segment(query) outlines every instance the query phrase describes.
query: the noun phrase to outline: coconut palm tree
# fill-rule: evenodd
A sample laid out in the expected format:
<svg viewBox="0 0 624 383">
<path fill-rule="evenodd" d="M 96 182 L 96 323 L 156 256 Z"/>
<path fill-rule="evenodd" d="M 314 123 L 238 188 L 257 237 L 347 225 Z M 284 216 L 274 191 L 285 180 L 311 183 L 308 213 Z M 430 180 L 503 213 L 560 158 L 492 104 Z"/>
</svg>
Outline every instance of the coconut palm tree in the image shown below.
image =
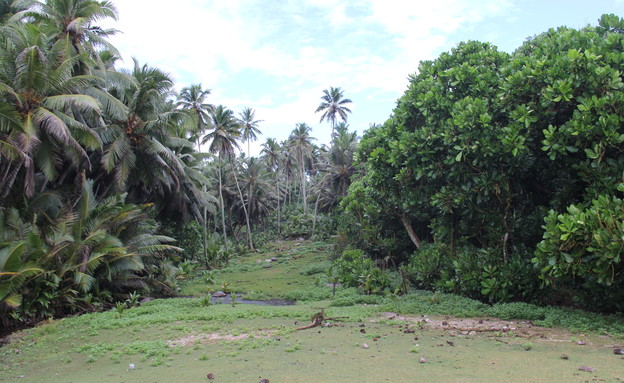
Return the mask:
<svg viewBox="0 0 624 383">
<path fill-rule="evenodd" d="M 275 174 L 276 206 L 278 221 L 278 234 L 280 233 L 281 225 L 281 219 L 280 202 L 281 198 L 280 185 L 280 179 L 281 159 L 282 153 L 281 147 L 276 140 L 272 138 L 268 138 L 264 144 L 262 144 L 262 149 L 261 153 L 270 171 L 271 171 Z"/>
<path fill-rule="evenodd" d="M 329 92 L 327 89 L 323 90 L 323 96 L 321 97 L 322 101 L 315 112 L 323 112 L 320 122 L 326 120 L 330 122 L 332 126 L 332 136 L 336 125 L 337 118 L 341 118 L 344 123 L 347 119 L 347 112 L 351 114 L 351 110 L 345 105 L 353 103 L 350 99 L 343 98 L 343 92 L 340 87 L 335 88 L 331 86 Z"/>
<path fill-rule="evenodd" d="M 102 48 L 118 54 L 116 49 L 105 38 L 118 32 L 113 29 L 105 30 L 93 24 L 98 21 L 109 18 L 117 20 L 118 15 L 115 5 L 110 1 L 82 0 L 46 0 L 42 2 L 34 0 L 16 0 L 13 5 L 24 10 L 16 13 L 10 20 L 25 20 L 32 19 L 46 26 L 51 32 L 51 36 L 63 50 L 66 58 L 72 57 L 85 51 L 91 59 L 98 61 L 99 57 L 98 51 Z"/>
<path fill-rule="evenodd" d="M 306 186 L 307 182 L 306 177 L 306 163 L 311 156 L 314 148 L 312 141 L 316 139 L 310 136 L 311 129 L 306 123 L 298 123 L 289 138 L 290 145 L 296 156 L 299 168 L 302 192 L 302 201 L 304 213 L 307 213 L 307 203 Z"/>
<path fill-rule="evenodd" d="M 197 151 L 200 152 L 200 139 L 204 132 L 209 128 L 210 118 L 210 114 L 214 109 L 214 105 L 206 103 L 205 101 L 207 97 L 211 93 L 211 89 L 203 89 L 200 83 L 183 88 L 180 92 L 177 104 L 178 108 L 187 111 L 191 114 L 193 125 L 190 130 L 191 132 L 191 140 L 197 142 Z"/>
<path fill-rule="evenodd" d="M 241 188 L 246 192 L 247 198 L 247 210 L 251 221 L 256 220 L 267 215 L 273 199 L 278 196 L 272 194 L 272 186 L 267 180 L 267 170 L 266 163 L 254 157 L 241 161 L 243 163 L 241 175 Z"/>
<path fill-rule="evenodd" d="M 250 150 L 250 141 L 257 141 L 257 135 L 262 133 L 258 127 L 258 124 L 264 120 L 255 120 L 255 111 L 251 108 L 246 107 L 239 115 L 239 119 L 242 130 L 242 138 L 247 141 L 248 147 L 247 157 L 251 157 Z"/>
<path fill-rule="evenodd" d="M 218 170 L 221 208 L 222 224 L 224 238 L 227 242 L 225 222 L 225 214 L 223 194 L 223 185 L 221 165 L 223 160 L 228 160 L 230 163 L 245 216 L 247 228 L 247 242 L 250 249 L 253 249 L 253 242 L 251 236 L 251 229 L 247 210 L 237 177 L 236 172 L 232 158 L 236 149 L 240 149 L 238 141 L 241 135 L 240 127 L 232 111 L 219 104 L 211 115 L 212 130 L 202 139 L 202 145 L 210 140 L 209 153 L 218 153 L 219 166 Z"/>
<path fill-rule="evenodd" d="M 128 191 L 131 202 L 144 203 L 148 201 L 154 202 L 154 197 L 159 196 L 163 201 L 168 194 L 178 192 L 185 176 L 184 165 L 180 158 L 172 147 L 179 145 L 193 145 L 176 135 L 168 120 L 178 118 L 181 112 L 175 109 L 165 99 L 172 94 L 173 82 L 167 73 L 147 65 L 141 66 L 135 59 L 133 71 L 124 71 L 134 81 L 122 84 L 108 83 L 108 94 L 101 92 L 96 94 L 107 111 L 107 129 L 99 131 L 106 145 L 100 162 L 105 172 L 97 175 L 97 182 L 100 189 L 109 190 L 113 187 L 118 191 Z"/>
<path fill-rule="evenodd" d="M 18 176 L 23 180 L 22 189 L 26 196 L 33 196 L 35 188 L 35 173 L 40 171 L 47 182 L 57 179 L 60 169 L 80 174 L 91 167 L 87 151 L 101 148 L 102 142 L 94 128 L 101 125 L 100 104 L 92 97 L 80 93 L 97 82 L 95 77 L 73 75 L 73 68 L 82 55 L 66 58 L 57 50 L 50 48 L 49 40 L 37 25 L 9 24 L 1 29 L 5 37 L 0 42 L 0 56 L 5 58 L 0 68 L 0 186 L 0 201 L 7 196 Z"/>
</svg>

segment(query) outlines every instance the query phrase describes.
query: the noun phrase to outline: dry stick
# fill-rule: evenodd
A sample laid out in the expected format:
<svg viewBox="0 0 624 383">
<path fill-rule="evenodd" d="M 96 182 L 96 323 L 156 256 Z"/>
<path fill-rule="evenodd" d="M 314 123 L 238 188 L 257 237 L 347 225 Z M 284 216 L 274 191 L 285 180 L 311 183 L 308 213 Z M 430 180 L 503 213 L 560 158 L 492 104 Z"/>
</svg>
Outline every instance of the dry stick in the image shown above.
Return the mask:
<svg viewBox="0 0 624 383">
<path fill-rule="evenodd" d="M 485 328 L 464 328 L 452 327 L 448 327 L 447 330 L 463 331 L 472 332 L 472 331 L 477 332 L 505 332 L 509 331 L 508 329 L 504 329 L 490 328 L 491 329 Z"/>
<path fill-rule="evenodd" d="M 345 316 L 339 317 L 331 317 L 325 318 L 323 312 L 319 312 L 311 317 L 312 323 L 306 326 L 300 327 L 296 329 L 297 331 L 316 327 L 322 324 L 323 321 L 329 320 L 344 319 L 349 318 Z"/>
</svg>

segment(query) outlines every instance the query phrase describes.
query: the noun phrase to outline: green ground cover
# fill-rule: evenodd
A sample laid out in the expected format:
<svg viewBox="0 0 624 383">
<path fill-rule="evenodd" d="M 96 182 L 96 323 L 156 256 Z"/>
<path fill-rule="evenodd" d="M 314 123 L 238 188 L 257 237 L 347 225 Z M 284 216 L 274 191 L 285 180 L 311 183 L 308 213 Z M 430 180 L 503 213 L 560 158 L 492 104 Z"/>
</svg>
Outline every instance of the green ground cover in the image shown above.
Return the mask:
<svg viewBox="0 0 624 383">
<path fill-rule="evenodd" d="M 11 343 L 0 348 L 0 382 L 208 382 L 207 374 L 213 374 L 215 382 L 257 382 L 265 378 L 272 382 L 474 382 L 495 381 L 522 382 L 624 382 L 624 359 L 612 351 L 623 344 L 624 320 L 620 317 L 609 317 L 553 308 L 540 308 L 527 304 L 487 305 L 460 297 L 417 291 L 401 297 L 362 296 L 354 289 L 338 289 L 335 298 L 318 271 L 328 264 L 329 247 L 319 243 L 293 241 L 276 243 L 260 252 L 242 258 L 214 277 L 215 284 L 201 284 L 201 275 L 187 282 L 185 293 L 193 292 L 198 297 L 154 300 L 118 314 L 117 310 L 50 321 L 12 335 Z M 276 298 L 299 295 L 306 300 L 291 306 L 265 306 L 238 304 L 208 304 L 205 294 L 222 286 L 224 282 L 236 292 Z M 330 327 L 321 326 L 299 331 L 295 329 L 310 324 L 310 317 L 322 310 L 326 317 L 347 317 L 329 321 Z M 263 268 L 264 260 L 275 257 L 272 268 Z M 593 372 L 578 370 L 582 366 L 593 368 Z M 556 326 L 548 329 L 537 325 Z"/>
</svg>

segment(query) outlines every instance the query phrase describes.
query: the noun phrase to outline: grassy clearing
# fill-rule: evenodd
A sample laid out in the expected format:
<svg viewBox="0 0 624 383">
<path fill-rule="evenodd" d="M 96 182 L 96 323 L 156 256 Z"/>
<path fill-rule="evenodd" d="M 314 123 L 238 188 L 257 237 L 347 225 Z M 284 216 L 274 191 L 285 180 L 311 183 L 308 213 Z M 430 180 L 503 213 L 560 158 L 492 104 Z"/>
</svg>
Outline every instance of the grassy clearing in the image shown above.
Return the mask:
<svg viewBox="0 0 624 383">
<path fill-rule="evenodd" d="M 258 382 L 262 377 L 274 382 L 341 382 L 382 381 L 479 382 L 487 381 L 546 382 L 624 381 L 624 359 L 611 351 L 623 343 L 624 321 L 621 317 L 607 317 L 556 308 L 544 308 L 518 303 L 491 306 L 461 297 L 417 291 L 401 297 L 362 296 L 356 289 L 338 289 L 335 298 L 321 277 L 327 264 L 328 246 L 307 242 L 282 242 L 263 252 L 244 257 L 216 276 L 217 283 L 205 285 L 199 277 L 186 283 L 187 291 L 198 290 L 201 297 L 157 300 L 124 311 L 121 317 L 114 311 L 52 321 L 14 335 L 12 343 L 0 349 L 0 381 L 39 382 L 205 382 L 207 373 L 214 374 L 216 382 Z M 248 305 L 207 304 L 202 296 L 225 282 L 237 291 L 268 297 L 295 298 L 302 302 L 293 306 L 275 307 Z M 332 327 L 321 327 L 300 331 L 296 328 L 310 323 L 310 317 L 322 309 L 327 317 L 344 316 L 348 318 Z M 504 323 L 506 330 L 481 332 L 454 330 L 450 327 L 470 328 L 480 325 L 469 316 L 482 318 L 487 325 L 504 326 L 493 318 L 525 320 Z M 277 258 L 267 270 L 262 265 L 266 258 Z M 579 371 L 580 365 L 595 368 L 594 372 Z M 555 326 L 557 329 L 542 329 L 533 325 Z"/>
</svg>

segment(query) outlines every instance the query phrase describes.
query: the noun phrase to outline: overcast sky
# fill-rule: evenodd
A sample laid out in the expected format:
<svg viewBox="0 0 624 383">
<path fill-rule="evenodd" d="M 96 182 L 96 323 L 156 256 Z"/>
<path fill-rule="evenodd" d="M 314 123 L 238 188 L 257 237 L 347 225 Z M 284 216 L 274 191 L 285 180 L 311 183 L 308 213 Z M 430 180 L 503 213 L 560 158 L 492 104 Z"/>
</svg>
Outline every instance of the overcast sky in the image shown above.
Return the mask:
<svg viewBox="0 0 624 383">
<path fill-rule="evenodd" d="M 504 51 L 512 52 L 528 37 L 562 25 L 577 28 L 596 23 L 601 14 L 610 12 L 624 17 L 624 0 L 282 0 L 176 0 L 113 0 L 119 11 L 119 21 L 105 24 L 122 31 L 110 40 L 121 52 L 126 66 L 132 65 L 132 57 L 170 73 L 179 88 L 198 83 L 213 91 L 207 102 L 217 105 L 222 104 L 238 113 L 245 107 L 255 108 L 263 135 L 251 149 L 252 155 L 257 155 L 259 146 L 268 136 L 284 141 L 298 122 L 304 122 L 311 126 L 318 143 L 328 143 L 331 129 L 328 123 L 319 124 L 320 114 L 313 113 L 321 101 L 322 91 L 332 86 L 343 88 L 345 96 L 353 101 L 348 122 L 360 135 L 372 123 L 382 123 L 389 117 L 396 102 L 408 85 L 407 76 L 417 70 L 419 61 L 435 59 L 441 52 L 448 51 L 462 41 L 475 40 L 491 42 Z"/>
</svg>

